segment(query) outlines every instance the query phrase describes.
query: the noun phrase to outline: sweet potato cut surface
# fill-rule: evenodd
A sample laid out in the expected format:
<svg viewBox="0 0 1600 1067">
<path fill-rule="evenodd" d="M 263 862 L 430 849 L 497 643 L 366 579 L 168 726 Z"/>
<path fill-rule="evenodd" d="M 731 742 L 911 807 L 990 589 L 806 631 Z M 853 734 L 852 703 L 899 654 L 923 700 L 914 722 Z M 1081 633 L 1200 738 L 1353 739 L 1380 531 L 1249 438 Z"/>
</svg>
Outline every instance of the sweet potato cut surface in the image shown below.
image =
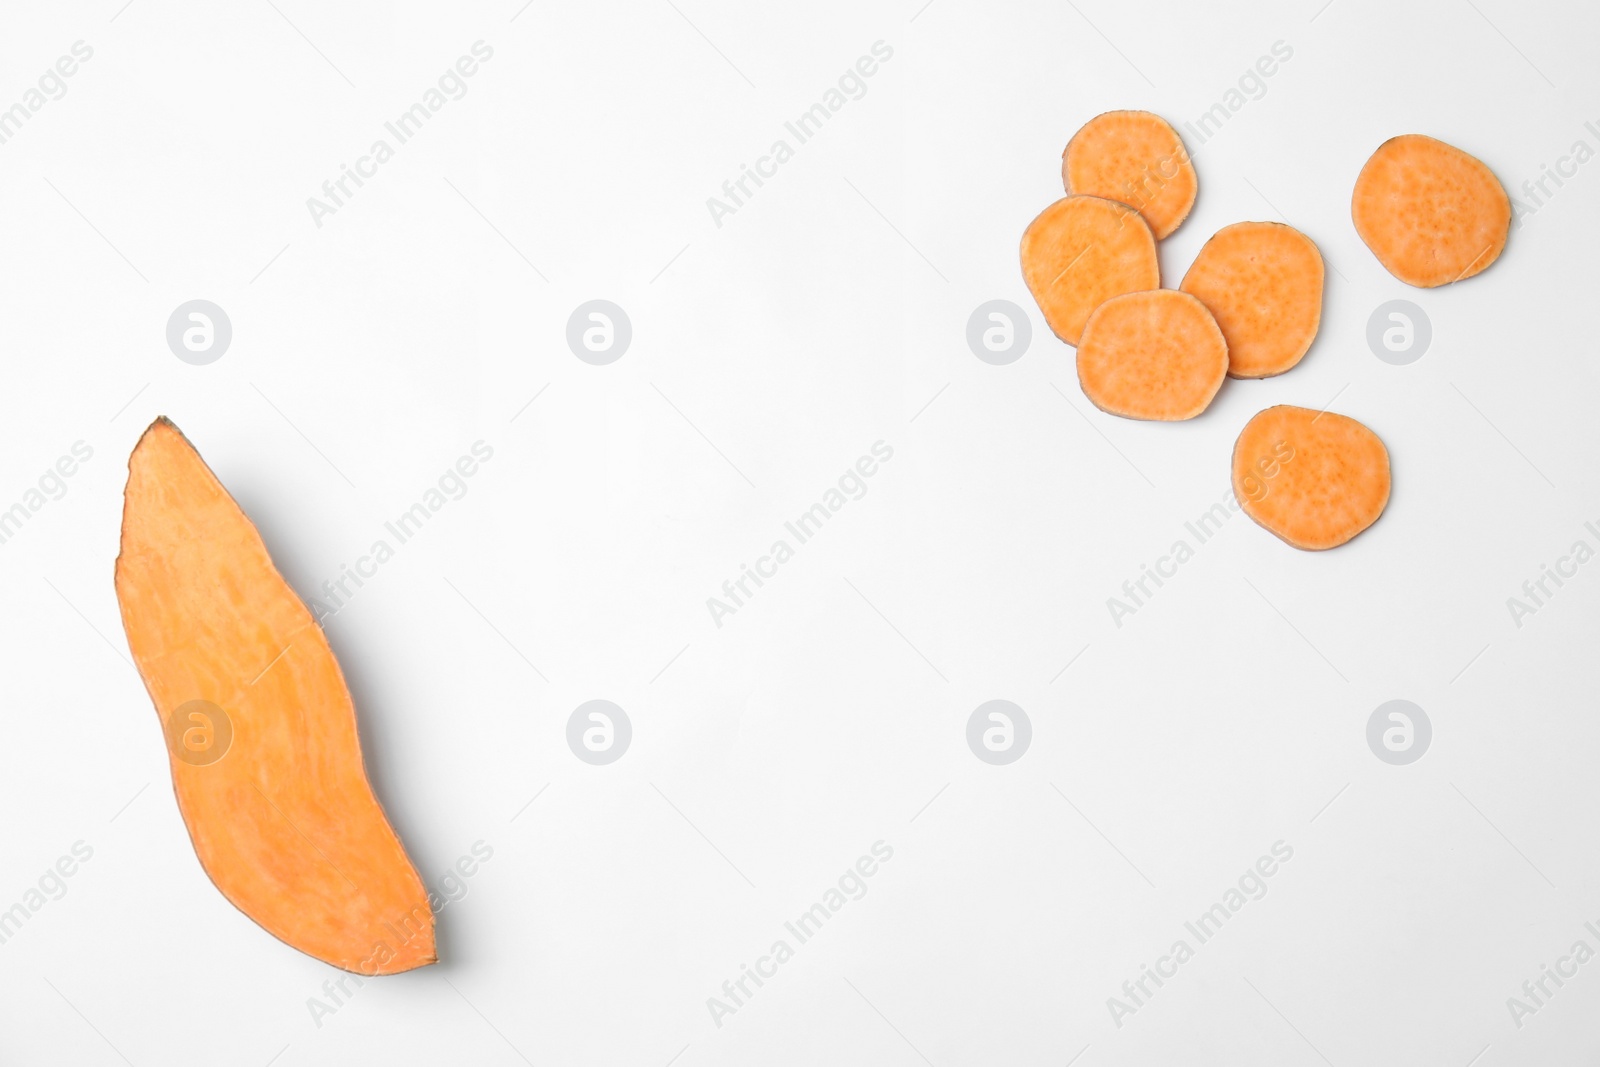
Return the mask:
<svg viewBox="0 0 1600 1067">
<path fill-rule="evenodd" d="M 1387 270 L 1404 282 L 1419 287 L 1435 287 L 1470 277 L 1484 270 L 1500 255 L 1508 235 L 1512 214 L 1509 198 L 1495 175 L 1478 159 L 1448 144 L 1421 134 L 1397 136 L 1381 144 L 1363 167 L 1357 179 L 1352 200 L 1352 220 L 1359 235 Z"/>
<path fill-rule="evenodd" d="M 1295 547 L 1314 550 L 1328 549 L 1347 542 L 1372 524 L 1384 510 L 1391 487 L 1389 455 L 1381 440 L 1365 425 L 1346 416 L 1281 404 L 1258 413 L 1245 427 L 1236 442 L 1232 460 L 1232 488 L 1244 511 L 1257 523 Z"/>
<path fill-rule="evenodd" d="M 1126 205 L 1097 197 L 1076 195 L 1057 200 L 1032 221 L 1022 237 L 1021 260 L 1025 281 L 1052 331 L 1067 344 L 1077 345 L 1085 323 L 1094 309 L 1111 297 L 1135 291 L 1154 289 L 1159 285 L 1159 270 L 1154 237 L 1140 215 Z"/>
<path fill-rule="evenodd" d="M 1269 222 L 1243 222 L 1224 227 L 1203 246 L 1179 287 L 1200 299 L 1213 314 L 1228 344 L 1230 376 L 1241 378 L 1261 378 L 1283 373 L 1298 363 L 1312 343 L 1320 323 L 1324 281 L 1324 262 L 1314 242 L 1290 226 Z"/>
<path fill-rule="evenodd" d="M 176 797 L 200 863 L 219 890 L 240 910 L 287 944 L 337 967 L 367 975 L 397 973 L 436 961 L 433 918 L 428 895 L 366 780 L 352 700 L 320 626 L 279 574 L 254 526 L 178 429 L 163 418 L 148 428 L 131 455 L 115 584 L 130 649 L 165 729 Z"/>
<path fill-rule="evenodd" d="M 1175 421 L 1196 417 L 1209 405 L 1223 381 L 1228 368 L 1228 349 L 1222 332 L 1204 305 L 1192 295 L 1169 289 L 1137 292 L 1112 298 L 1095 310 L 1085 327 L 1077 353 L 1077 368 L 1083 392 L 1096 406 L 1109 413 L 1133 419 Z"/>
<path fill-rule="evenodd" d="M 1063 182 L 1068 194 L 1086 194 L 1119 201 L 1140 211 L 1158 241 L 1173 232 L 1189 214 L 1197 193 L 1197 175 L 1179 135 L 1163 118 L 1146 111 L 1111 111 L 1091 119 L 1071 138 L 1063 154 Z"/>
</svg>

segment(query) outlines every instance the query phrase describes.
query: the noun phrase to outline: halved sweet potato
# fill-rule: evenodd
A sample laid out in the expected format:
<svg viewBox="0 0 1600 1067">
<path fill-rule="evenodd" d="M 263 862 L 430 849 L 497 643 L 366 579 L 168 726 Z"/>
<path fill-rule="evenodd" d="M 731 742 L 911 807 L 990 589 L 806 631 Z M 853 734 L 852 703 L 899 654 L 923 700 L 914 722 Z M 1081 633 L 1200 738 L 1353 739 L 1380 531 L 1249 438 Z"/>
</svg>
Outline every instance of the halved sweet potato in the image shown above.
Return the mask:
<svg viewBox="0 0 1600 1067">
<path fill-rule="evenodd" d="M 1063 183 L 1068 194 L 1086 194 L 1119 201 L 1140 211 L 1158 241 L 1173 232 L 1189 214 L 1197 193 L 1197 175 L 1179 134 L 1162 118 L 1147 111 L 1123 110 L 1103 113 L 1087 122 L 1070 140 L 1063 154 Z"/>
<path fill-rule="evenodd" d="M 1347 542 L 1375 522 L 1386 506 L 1392 486 L 1388 453 L 1380 438 L 1363 424 L 1347 416 L 1281 404 L 1262 411 L 1249 421 L 1237 440 L 1232 459 L 1232 488 L 1244 511 L 1260 525 L 1295 547 L 1313 550 L 1328 549 Z"/>
<path fill-rule="evenodd" d="M 1230 375 L 1237 378 L 1260 378 L 1281 374 L 1296 365 L 1308 349 L 1319 328 L 1324 284 L 1324 264 L 1318 248 L 1307 236 L 1289 226 L 1272 222 L 1241 222 L 1222 228 L 1203 246 L 1179 287 L 1200 299 L 1213 314 L 1228 344 Z"/>
<path fill-rule="evenodd" d="M 1206 307 L 1195 297 L 1177 290 L 1159 289 L 1120 295 L 1105 302 L 1090 316 L 1077 351 L 1077 367 L 1082 391 L 1097 407 L 1109 413 L 1133 419 L 1177 421 L 1195 417 L 1207 407 L 1224 380 L 1228 367 L 1228 348 L 1221 330 Z"/>
<path fill-rule="evenodd" d="M 1085 322 L 1094 309 L 1111 297 L 1134 291 L 1153 289 L 1159 285 L 1159 267 L 1153 234 L 1138 213 L 1124 204 L 1093 196 L 1073 195 L 1055 201 L 1030 223 L 1021 240 L 1021 260 L 1025 281 L 1052 331 L 1068 344 L 1077 345 Z"/>
<path fill-rule="evenodd" d="M 365 778 L 353 704 L 323 630 L 276 570 L 254 526 L 177 428 L 164 417 L 148 428 L 131 455 L 115 584 L 130 649 L 167 734 L 176 797 L 200 863 L 219 890 L 239 909 L 285 943 L 334 966 L 366 975 L 397 973 L 436 961 L 430 898 Z"/>
<path fill-rule="evenodd" d="M 1507 240 L 1512 215 L 1510 201 L 1501 183 L 1484 163 L 1457 148 L 1422 134 L 1395 136 L 1378 147 L 1359 173 L 1352 198 L 1352 217 L 1357 232 L 1387 270 L 1402 281 L 1417 287 L 1435 287 L 1470 277 L 1482 271 L 1499 256 Z"/>
</svg>

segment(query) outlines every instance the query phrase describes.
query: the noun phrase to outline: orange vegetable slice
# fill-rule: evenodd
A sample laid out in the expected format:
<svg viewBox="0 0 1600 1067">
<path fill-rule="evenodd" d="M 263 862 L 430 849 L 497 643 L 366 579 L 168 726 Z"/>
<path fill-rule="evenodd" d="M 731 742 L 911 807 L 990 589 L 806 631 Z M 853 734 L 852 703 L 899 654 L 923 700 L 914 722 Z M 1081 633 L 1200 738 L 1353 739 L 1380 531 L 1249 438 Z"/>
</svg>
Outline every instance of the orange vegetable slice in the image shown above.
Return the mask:
<svg viewBox="0 0 1600 1067">
<path fill-rule="evenodd" d="M 430 897 L 375 798 L 365 774 L 352 701 L 322 629 L 275 568 L 256 529 L 176 426 L 162 418 L 148 428 L 131 455 L 115 584 L 130 649 L 166 732 L 176 798 L 200 863 L 224 896 L 272 935 L 319 960 L 364 975 L 397 973 L 436 961 Z"/>
<path fill-rule="evenodd" d="M 1021 241 L 1021 262 L 1026 283 L 1052 331 L 1067 344 L 1077 345 L 1085 322 L 1097 307 L 1111 297 L 1135 291 L 1154 289 L 1159 285 L 1159 267 L 1153 235 L 1139 214 L 1126 205 L 1099 197 L 1076 195 L 1056 200 L 1029 224 Z"/>
<path fill-rule="evenodd" d="M 1063 154 L 1063 183 L 1068 194 L 1088 194 L 1118 201 L 1139 210 L 1158 241 L 1173 232 L 1189 214 L 1197 194 L 1197 175 L 1179 134 L 1162 118 L 1147 111 L 1123 110 L 1103 113 L 1087 122 L 1070 140 Z"/>
<path fill-rule="evenodd" d="M 1203 246 L 1179 287 L 1200 299 L 1213 314 L 1227 342 L 1231 377 L 1260 378 L 1281 374 L 1296 365 L 1308 350 L 1319 328 L 1324 284 L 1324 264 L 1318 248 L 1308 237 L 1290 226 L 1269 222 L 1241 222 L 1222 228 Z"/>
<path fill-rule="evenodd" d="M 1243 509 L 1256 522 L 1294 547 L 1311 550 L 1327 549 L 1345 543 L 1377 521 L 1390 496 L 1391 478 L 1388 452 L 1379 437 L 1359 421 L 1346 416 L 1282 404 L 1264 410 L 1251 419 L 1237 439 L 1232 459 L 1232 488 Z"/>
<path fill-rule="evenodd" d="M 1428 289 L 1470 277 L 1484 270 L 1501 254 L 1508 236 L 1512 213 L 1508 194 L 1490 169 L 1476 158 L 1448 144 L 1423 135 L 1408 134 L 1386 140 L 1365 163 L 1357 179 L 1352 199 L 1352 217 L 1358 234 L 1388 271 L 1407 284 Z"/>
<path fill-rule="evenodd" d="M 1180 291 L 1167 289 L 1130 293 L 1107 300 L 1088 318 L 1077 353 L 1077 367 L 1082 391 L 1101 410 L 1124 417 L 1143 420 L 1176 421 L 1192 418 L 1206 409 L 1220 387 L 1228 369 L 1228 346 L 1216 321 L 1199 299 Z"/>
</svg>

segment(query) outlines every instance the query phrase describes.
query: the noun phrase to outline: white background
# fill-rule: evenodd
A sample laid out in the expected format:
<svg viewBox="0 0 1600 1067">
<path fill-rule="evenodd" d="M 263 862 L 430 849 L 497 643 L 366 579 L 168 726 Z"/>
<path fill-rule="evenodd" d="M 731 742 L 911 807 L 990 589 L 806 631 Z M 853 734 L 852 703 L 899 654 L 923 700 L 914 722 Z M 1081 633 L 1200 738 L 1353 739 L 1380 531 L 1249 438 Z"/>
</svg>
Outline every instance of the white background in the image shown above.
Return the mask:
<svg viewBox="0 0 1600 1067">
<path fill-rule="evenodd" d="M 7 7 L 0 36 L 0 106 L 10 106 L 78 39 L 95 55 L 0 151 L 0 506 L 10 506 L 78 439 L 94 456 L 0 551 L 6 693 L 0 768 L 0 909 L 81 839 L 94 855 L 0 952 L 5 1064 L 530 1063 L 639 1064 L 1469 1064 L 1593 1062 L 1600 963 L 1590 963 L 1519 1030 L 1505 1002 L 1600 919 L 1594 562 L 1518 629 L 1505 603 L 1599 518 L 1593 259 L 1600 163 L 1590 163 L 1520 226 L 1491 270 L 1445 290 L 1413 291 L 1385 274 L 1351 229 L 1348 196 L 1361 162 L 1387 136 L 1424 131 L 1478 154 L 1515 194 L 1600 119 L 1596 12 L 1574 2 L 978 3 L 967 0 L 759 5 L 710 2 L 409 4 L 101 2 Z M 312 596 L 480 438 L 495 457 L 326 627 L 354 691 L 373 784 L 430 885 L 479 840 L 494 853 L 439 918 L 440 965 L 370 983 L 318 1026 L 307 1003 L 336 972 L 274 940 L 226 902 L 200 871 L 175 806 L 158 721 L 127 657 L 111 581 L 127 451 L 157 414 L 174 418 L 256 521 L 290 583 Z M 1329 265 L 1322 332 L 1301 366 L 1269 382 L 1231 382 L 1193 423 L 1140 425 L 1094 411 L 1021 285 L 1015 249 L 1025 223 L 1059 194 L 1059 152 L 1083 120 L 1116 107 L 1196 121 L 1278 40 L 1294 54 L 1195 156 L 1202 190 L 1192 216 L 1161 248 L 1164 283 L 1174 284 L 1207 236 L 1234 220 L 1285 218 L 1316 240 Z M 1394 458 L 1394 497 L 1377 526 L 1335 552 L 1304 554 L 1238 516 L 1120 629 L 1105 602 L 1225 493 L 1233 437 L 1265 405 L 1330 403 L 1379 432 Z M 880 439 L 894 458 L 745 608 L 716 628 L 705 604 Z M 316 227 L 305 204 L 480 38 L 495 56 L 345 207 Z M 716 227 L 704 204 L 881 39 L 894 57 L 747 205 Z M 742 1010 L 715 1026 L 706 1004 L 879 839 L 895 856 Z M 1294 859 L 1135 1015 L 1115 1027 L 1106 1004 L 1279 839 Z M 610 767 L 586 766 L 565 745 L 567 715 L 593 697 L 617 701 L 633 721 L 633 747 Z M 1371 710 L 1393 697 L 1416 701 L 1434 722 L 1433 747 L 1410 767 L 1380 763 L 1364 740 Z M 1394 297 L 1416 301 L 1433 322 L 1432 349 L 1410 367 L 1380 363 L 1364 340 L 1372 309 Z M 984 365 L 966 347 L 967 315 L 995 297 L 1030 308 L 1034 343 L 1014 365 Z M 563 340 L 567 315 L 593 297 L 625 307 L 635 340 L 612 366 L 580 363 Z M 166 317 L 194 297 L 226 308 L 235 340 L 218 363 L 190 367 L 166 348 Z M 968 714 L 993 697 L 1027 709 L 1033 747 L 1010 767 L 980 763 L 964 741 Z"/>
</svg>

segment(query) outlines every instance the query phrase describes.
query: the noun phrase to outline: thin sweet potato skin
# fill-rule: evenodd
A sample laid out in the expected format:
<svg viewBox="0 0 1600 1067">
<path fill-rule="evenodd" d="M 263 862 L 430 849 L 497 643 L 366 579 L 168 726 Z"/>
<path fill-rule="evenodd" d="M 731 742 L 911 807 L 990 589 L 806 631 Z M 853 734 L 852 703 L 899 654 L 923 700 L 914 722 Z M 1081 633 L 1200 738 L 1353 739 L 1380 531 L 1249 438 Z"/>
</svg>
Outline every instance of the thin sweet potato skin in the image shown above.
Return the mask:
<svg viewBox="0 0 1600 1067">
<path fill-rule="evenodd" d="M 1262 378 L 1281 374 L 1295 367 L 1308 351 L 1320 327 L 1324 282 L 1324 263 L 1316 244 L 1298 230 L 1276 222 L 1243 222 L 1226 226 L 1205 243 L 1180 285 L 1182 290 L 1198 297 L 1214 315 L 1228 342 L 1231 378 Z"/>
<path fill-rule="evenodd" d="M 1507 241 L 1512 215 L 1510 200 L 1502 184 L 1484 163 L 1454 146 L 1420 134 L 1406 134 L 1384 141 L 1368 160 L 1358 176 L 1352 196 L 1352 220 L 1359 235 L 1387 270 L 1402 281 L 1417 287 L 1432 288 L 1469 278 L 1483 271 L 1499 257 Z"/>
<path fill-rule="evenodd" d="M 1323 551 L 1344 544 L 1372 525 L 1384 511 L 1391 492 L 1390 459 L 1382 440 L 1365 425 L 1347 416 L 1280 404 L 1260 412 L 1246 425 L 1236 442 L 1231 467 L 1233 491 L 1244 511 L 1257 523 L 1295 548 Z"/>
<path fill-rule="evenodd" d="M 1056 200 L 1032 221 L 1023 235 L 1020 251 L 1024 279 L 1051 330 L 1067 344 L 1076 346 L 1089 315 L 1105 300 L 1124 293 L 1158 288 L 1161 279 L 1154 236 L 1138 212 L 1123 204 L 1098 197 L 1075 195 Z"/>
<path fill-rule="evenodd" d="M 176 427 L 163 418 L 149 427 L 131 456 L 115 585 L 130 649 L 163 724 L 196 701 L 205 701 L 231 724 L 231 744 L 219 758 L 196 760 L 169 737 L 169 758 L 177 801 L 201 865 L 219 890 L 243 912 L 285 943 L 334 966 L 365 975 L 397 973 L 436 961 L 433 916 L 427 892 L 371 790 L 364 771 L 353 702 L 321 628 L 276 570 L 256 529 Z"/>
</svg>

